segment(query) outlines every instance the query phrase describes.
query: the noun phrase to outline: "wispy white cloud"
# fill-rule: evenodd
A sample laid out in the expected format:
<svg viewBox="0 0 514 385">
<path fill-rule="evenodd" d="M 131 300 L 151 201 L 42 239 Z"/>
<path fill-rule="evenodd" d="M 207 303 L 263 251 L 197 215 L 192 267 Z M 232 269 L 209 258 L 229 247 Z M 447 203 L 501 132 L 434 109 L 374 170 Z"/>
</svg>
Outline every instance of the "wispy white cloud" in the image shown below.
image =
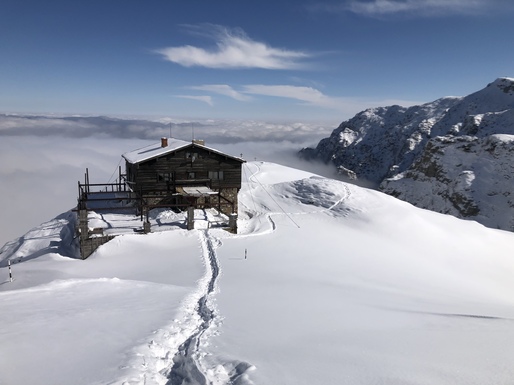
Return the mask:
<svg viewBox="0 0 514 385">
<path fill-rule="evenodd" d="M 213 104 L 212 97 L 207 95 L 198 95 L 200 96 L 192 95 L 173 95 L 176 97 L 181 98 L 194 100 L 203 102 L 211 106 L 213 106 Z"/>
<path fill-rule="evenodd" d="M 373 100 L 369 99 L 346 97 L 337 97 L 325 95 L 317 89 L 311 87 L 284 85 L 244 85 L 244 92 L 250 94 L 267 96 L 288 98 L 298 100 L 309 106 L 339 111 L 342 116 L 350 116 L 366 109 L 375 107 L 388 106 L 396 104 L 407 107 L 423 103 L 416 101 L 392 99 Z"/>
<path fill-rule="evenodd" d="M 190 86 L 189 89 L 211 92 L 227 96 L 239 101 L 248 101 L 252 99 L 249 95 L 256 95 L 287 98 L 298 100 L 313 106 L 334 109 L 340 109 L 344 102 L 344 100 L 340 98 L 327 96 L 315 88 L 303 86 L 283 85 L 246 85 L 242 86 L 242 90 L 238 91 L 228 85 L 214 84 L 212 85 Z M 196 99 L 200 97 L 190 96 L 187 98 Z"/>
<path fill-rule="evenodd" d="M 163 48 L 155 51 L 169 61 L 187 67 L 197 66 L 211 68 L 256 68 L 276 70 L 295 69 L 304 67 L 303 60 L 311 56 L 305 52 L 272 47 L 264 43 L 253 40 L 240 29 L 230 29 L 217 25 L 205 24 L 198 26 L 189 26 L 192 31 L 203 36 L 207 36 L 215 40 L 215 46 L 208 49 L 189 45 Z"/>
<path fill-rule="evenodd" d="M 360 99 L 358 98 L 329 96 L 314 87 L 286 85 L 270 85 L 254 84 L 252 85 L 243 85 L 239 91 L 228 85 L 211 85 L 191 86 L 187 88 L 210 92 L 228 96 L 236 100 L 245 102 L 253 100 L 249 95 L 255 95 L 290 99 L 300 101 L 303 105 L 337 111 L 345 115 L 350 114 L 354 114 L 367 108 L 397 104 L 404 106 L 410 106 L 421 103 L 413 101 L 387 99 L 381 100 Z M 180 97 L 204 101 L 210 103 L 206 100 L 202 100 L 207 96 L 198 96 L 180 95 Z"/>
<path fill-rule="evenodd" d="M 210 84 L 212 85 L 191 86 L 190 89 L 204 91 L 211 92 L 229 97 L 239 101 L 246 101 L 251 99 L 249 96 L 237 91 L 229 85 L 219 84 Z"/>
<path fill-rule="evenodd" d="M 336 109 L 342 109 L 344 104 L 344 100 L 340 98 L 327 96 L 315 88 L 302 86 L 280 85 L 247 85 L 243 87 L 245 93 L 259 95 L 289 98 L 299 100 L 311 105 L 325 108 Z"/>
<path fill-rule="evenodd" d="M 370 1 L 366 0 L 345 0 L 341 4 L 335 5 L 320 5 L 315 8 L 319 9 L 334 11 L 347 11 L 366 16 L 375 17 L 382 17 L 390 15 L 435 16 L 439 16 L 451 14 L 476 14 L 492 8 L 498 4 L 498 0 L 374 0 Z"/>
</svg>

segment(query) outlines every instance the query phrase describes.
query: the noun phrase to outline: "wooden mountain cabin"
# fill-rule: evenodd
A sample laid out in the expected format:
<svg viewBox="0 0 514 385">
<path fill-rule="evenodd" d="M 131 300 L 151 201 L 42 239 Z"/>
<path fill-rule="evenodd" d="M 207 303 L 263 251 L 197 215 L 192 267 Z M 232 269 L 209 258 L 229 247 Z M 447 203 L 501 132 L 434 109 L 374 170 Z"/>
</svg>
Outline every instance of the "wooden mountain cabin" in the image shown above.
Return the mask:
<svg viewBox="0 0 514 385">
<path fill-rule="evenodd" d="M 142 205 L 146 210 L 158 207 L 170 207 L 183 210 L 189 207 L 198 208 L 215 208 L 226 215 L 237 214 L 238 206 L 237 196 L 241 187 L 242 165 L 245 161 L 241 158 L 232 156 L 206 146 L 203 141 L 195 140 L 188 142 L 172 138 L 161 138 L 160 142 L 122 155 L 126 162 L 126 182 L 130 189 L 141 199 Z"/>
<path fill-rule="evenodd" d="M 78 183 L 77 225 L 76 232 L 79 237 L 81 258 L 85 259 L 101 245 L 112 239 L 115 235 L 103 234 L 103 228 L 89 229 L 88 211 L 132 210 L 135 205 L 142 219 L 146 215 L 142 232 L 150 233 L 149 210 L 160 207 L 187 211 L 186 223 L 188 229 L 194 229 L 194 209 L 214 208 L 229 217 L 229 230 L 237 233 L 238 193 L 241 187 L 242 166 L 245 161 L 241 158 L 232 156 L 206 146 L 203 141 L 195 140 L 188 142 L 172 138 L 162 138 L 161 142 L 122 155 L 126 162 L 126 173 L 122 174 L 119 166 L 119 180 L 114 183 L 90 183 L 87 168 L 84 183 Z M 121 205 L 112 203 L 121 201 L 126 203 Z"/>
</svg>

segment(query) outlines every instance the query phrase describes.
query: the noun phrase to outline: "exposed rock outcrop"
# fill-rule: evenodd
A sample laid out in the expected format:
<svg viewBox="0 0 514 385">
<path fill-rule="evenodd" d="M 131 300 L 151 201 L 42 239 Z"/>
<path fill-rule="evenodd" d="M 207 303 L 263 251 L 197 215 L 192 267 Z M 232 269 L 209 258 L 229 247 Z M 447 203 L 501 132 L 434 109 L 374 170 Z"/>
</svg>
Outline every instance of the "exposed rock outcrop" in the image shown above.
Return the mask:
<svg viewBox="0 0 514 385">
<path fill-rule="evenodd" d="M 321 140 L 316 149 L 304 149 L 299 153 L 303 158 L 316 159 L 332 163 L 347 176 L 371 182 L 383 191 L 420 207 L 464 218 L 474 219 L 487 226 L 514 231 L 514 78 L 500 78 L 482 90 L 462 98 L 451 97 L 439 99 L 433 102 L 407 108 L 396 106 L 369 109 L 342 123 L 328 138 Z"/>
</svg>

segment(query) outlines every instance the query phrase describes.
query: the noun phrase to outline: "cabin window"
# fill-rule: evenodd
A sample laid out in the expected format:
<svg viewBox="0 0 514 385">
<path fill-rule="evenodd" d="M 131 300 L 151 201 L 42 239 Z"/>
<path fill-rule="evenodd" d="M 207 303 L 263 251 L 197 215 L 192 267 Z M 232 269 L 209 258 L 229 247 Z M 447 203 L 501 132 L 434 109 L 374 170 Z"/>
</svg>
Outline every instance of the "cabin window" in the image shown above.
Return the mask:
<svg viewBox="0 0 514 385">
<path fill-rule="evenodd" d="M 195 179 L 195 172 L 188 172 L 188 179 Z"/>
<path fill-rule="evenodd" d="M 209 171 L 209 179 L 216 180 L 223 180 L 224 178 L 223 171 Z"/>
<path fill-rule="evenodd" d="M 199 158 L 199 157 L 198 153 L 196 153 L 186 152 L 185 155 L 186 155 L 186 159 L 191 159 L 192 163 L 193 162 L 197 159 Z"/>
<path fill-rule="evenodd" d="M 170 173 L 158 173 L 157 176 L 157 181 L 160 182 L 170 182 L 174 180 L 174 173 L 172 172 L 168 172 Z"/>
</svg>

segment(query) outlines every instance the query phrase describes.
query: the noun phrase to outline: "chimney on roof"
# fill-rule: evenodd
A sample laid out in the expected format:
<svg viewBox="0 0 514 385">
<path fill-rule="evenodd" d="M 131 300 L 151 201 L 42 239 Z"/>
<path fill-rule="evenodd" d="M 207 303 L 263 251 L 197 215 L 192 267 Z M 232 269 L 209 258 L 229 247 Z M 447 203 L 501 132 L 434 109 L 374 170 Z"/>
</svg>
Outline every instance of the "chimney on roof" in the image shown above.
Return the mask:
<svg viewBox="0 0 514 385">
<path fill-rule="evenodd" d="M 161 147 L 163 147 L 163 148 L 168 146 L 168 138 L 164 137 L 162 137 L 161 140 Z"/>
<path fill-rule="evenodd" d="M 205 140 L 203 140 L 193 139 L 193 144 L 196 144 L 200 145 L 205 146 Z"/>
</svg>

